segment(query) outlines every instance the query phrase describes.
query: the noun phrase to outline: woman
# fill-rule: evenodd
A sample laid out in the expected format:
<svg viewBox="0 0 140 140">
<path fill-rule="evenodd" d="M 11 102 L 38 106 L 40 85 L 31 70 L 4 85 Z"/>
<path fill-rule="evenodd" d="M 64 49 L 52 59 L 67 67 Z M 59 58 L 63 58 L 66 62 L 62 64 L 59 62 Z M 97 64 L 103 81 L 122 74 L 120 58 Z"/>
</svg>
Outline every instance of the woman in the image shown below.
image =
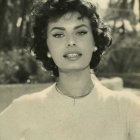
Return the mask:
<svg viewBox="0 0 140 140">
<path fill-rule="evenodd" d="M 54 75 L 58 77 L 58 81 L 48 88 L 40 92 L 30 95 L 26 95 L 16 100 L 4 111 L 0 114 L 0 136 L 1 140 L 55 140 L 59 139 L 64 140 L 140 140 L 140 105 L 138 102 L 136 97 L 132 95 L 121 95 L 103 87 L 96 79 L 95 76 L 91 77 L 90 70 L 95 68 L 98 64 L 101 56 L 106 47 L 110 45 L 111 42 L 110 31 L 108 27 L 104 25 L 97 12 L 95 4 L 86 0 L 49 0 L 46 2 L 38 3 L 34 8 L 32 13 L 34 17 L 34 22 L 33 29 L 34 35 L 33 42 L 34 40 L 33 49 L 37 58 L 42 61 L 46 69 L 53 71 Z"/>
</svg>

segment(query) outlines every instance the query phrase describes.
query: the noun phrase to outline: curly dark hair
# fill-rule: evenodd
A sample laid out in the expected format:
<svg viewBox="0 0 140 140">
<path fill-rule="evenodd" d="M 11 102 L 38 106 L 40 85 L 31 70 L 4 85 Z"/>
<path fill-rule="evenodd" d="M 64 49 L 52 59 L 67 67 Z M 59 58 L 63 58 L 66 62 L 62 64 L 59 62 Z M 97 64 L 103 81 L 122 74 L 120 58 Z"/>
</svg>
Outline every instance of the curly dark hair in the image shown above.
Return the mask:
<svg viewBox="0 0 140 140">
<path fill-rule="evenodd" d="M 102 53 L 103 53 L 108 46 L 110 46 L 111 42 L 110 28 L 103 23 L 103 21 L 100 16 L 97 12 L 97 7 L 95 3 L 91 2 L 91 0 L 48 0 L 45 2 L 38 2 L 34 5 L 31 13 L 32 21 L 33 36 L 32 39 L 32 49 L 34 52 L 36 56 L 36 58 L 40 60 L 43 64 L 46 69 L 47 70 L 51 70 L 55 76 L 59 76 L 58 69 L 52 58 L 48 58 L 47 56 L 48 48 L 46 41 L 46 36 L 47 26 L 50 21 L 54 21 L 58 19 L 68 12 L 78 12 L 80 13 L 82 17 L 86 17 L 89 19 L 91 26 L 95 42 L 95 46 L 97 47 L 97 51 L 93 53 L 90 64 L 90 68 L 93 69 L 97 66 L 100 61 Z"/>
</svg>

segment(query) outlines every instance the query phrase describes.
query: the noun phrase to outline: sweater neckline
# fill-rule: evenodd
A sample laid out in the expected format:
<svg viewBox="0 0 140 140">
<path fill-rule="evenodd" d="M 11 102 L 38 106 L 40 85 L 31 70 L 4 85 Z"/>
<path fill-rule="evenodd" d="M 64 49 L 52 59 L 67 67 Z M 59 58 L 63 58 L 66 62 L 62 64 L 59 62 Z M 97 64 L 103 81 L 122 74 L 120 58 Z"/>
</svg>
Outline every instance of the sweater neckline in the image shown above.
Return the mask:
<svg viewBox="0 0 140 140">
<path fill-rule="evenodd" d="M 76 102 L 76 101 L 88 99 L 86 98 L 90 98 L 90 96 L 94 93 L 95 93 L 96 84 L 94 83 L 93 87 L 89 93 L 85 95 L 78 97 L 73 98 L 73 97 L 68 96 L 64 94 L 58 89 L 56 85 L 58 83 L 54 83 L 54 88 L 55 92 L 61 96 L 62 97 L 68 100 L 72 100 L 72 101 L 75 106 Z"/>
</svg>

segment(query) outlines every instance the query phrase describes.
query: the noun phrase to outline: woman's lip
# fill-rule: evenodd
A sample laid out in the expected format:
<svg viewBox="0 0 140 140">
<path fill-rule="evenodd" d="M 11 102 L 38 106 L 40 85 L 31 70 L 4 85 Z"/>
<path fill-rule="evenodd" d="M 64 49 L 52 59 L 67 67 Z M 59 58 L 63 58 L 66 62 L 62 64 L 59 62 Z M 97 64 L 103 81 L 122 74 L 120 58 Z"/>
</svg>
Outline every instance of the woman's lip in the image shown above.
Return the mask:
<svg viewBox="0 0 140 140">
<path fill-rule="evenodd" d="M 68 53 L 63 56 L 63 57 L 68 60 L 73 61 L 75 61 L 79 59 L 82 55 L 81 53 Z"/>
<path fill-rule="evenodd" d="M 63 57 L 70 57 L 72 58 L 75 57 L 83 55 L 80 53 L 68 53 L 63 55 L 65 56 Z"/>
</svg>

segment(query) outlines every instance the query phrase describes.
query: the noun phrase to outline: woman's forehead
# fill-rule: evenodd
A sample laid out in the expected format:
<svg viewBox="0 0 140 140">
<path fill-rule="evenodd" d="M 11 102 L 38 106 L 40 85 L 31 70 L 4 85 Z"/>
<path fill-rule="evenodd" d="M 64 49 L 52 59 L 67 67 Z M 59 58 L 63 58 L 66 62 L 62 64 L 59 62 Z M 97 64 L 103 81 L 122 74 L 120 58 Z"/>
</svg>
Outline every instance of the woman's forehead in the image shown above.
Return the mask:
<svg viewBox="0 0 140 140">
<path fill-rule="evenodd" d="M 65 14 L 56 20 L 54 21 L 50 21 L 48 25 L 51 26 L 55 26 L 59 25 L 64 26 L 62 25 L 74 24 L 72 25 L 77 24 L 81 24 L 79 23 L 84 24 L 85 24 L 89 25 L 90 23 L 89 24 L 89 19 L 86 17 L 82 17 L 82 15 L 78 12 L 69 12 Z"/>
<path fill-rule="evenodd" d="M 62 20 L 71 20 L 73 18 L 77 19 L 77 20 L 82 18 L 81 14 L 78 12 L 69 12 L 65 14 L 59 19 Z"/>
</svg>

